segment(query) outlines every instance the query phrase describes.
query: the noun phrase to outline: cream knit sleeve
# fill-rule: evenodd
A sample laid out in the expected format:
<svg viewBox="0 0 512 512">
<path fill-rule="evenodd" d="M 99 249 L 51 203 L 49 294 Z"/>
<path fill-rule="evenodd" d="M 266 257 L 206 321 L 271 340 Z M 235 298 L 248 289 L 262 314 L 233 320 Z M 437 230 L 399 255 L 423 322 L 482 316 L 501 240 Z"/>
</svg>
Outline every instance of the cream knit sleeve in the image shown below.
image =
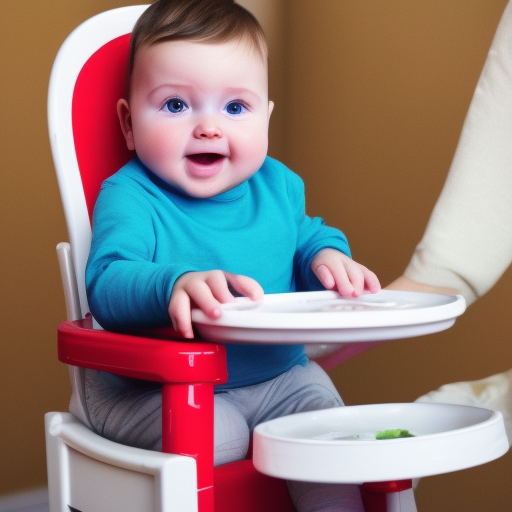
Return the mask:
<svg viewBox="0 0 512 512">
<path fill-rule="evenodd" d="M 418 282 L 438 286 L 452 287 L 460 290 L 469 304 L 488 291 L 502 275 L 512 261 L 512 0 L 507 6 L 499 25 L 466 118 L 459 143 L 443 190 L 433 211 L 426 230 L 405 272 L 405 276 Z"/>
</svg>

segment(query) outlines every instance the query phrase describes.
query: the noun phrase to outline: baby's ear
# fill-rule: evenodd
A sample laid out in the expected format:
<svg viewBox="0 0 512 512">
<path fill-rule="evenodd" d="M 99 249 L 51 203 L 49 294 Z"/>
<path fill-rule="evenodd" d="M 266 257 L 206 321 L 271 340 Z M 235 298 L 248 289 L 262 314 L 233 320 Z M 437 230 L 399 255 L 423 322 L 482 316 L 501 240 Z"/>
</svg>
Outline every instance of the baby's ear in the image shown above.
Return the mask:
<svg viewBox="0 0 512 512">
<path fill-rule="evenodd" d="M 121 128 L 126 141 L 127 147 L 130 150 L 135 150 L 135 149 L 130 108 L 128 102 L 124 99 L 120 99 L 117 104 L 117 112 Z"/>
<path fill-rule="evenodd" d="M 273 101 L 269 101 L 269 105 L 268 112 L 269 112 L 268 117 L 270 118 L 271 115 L 273 111 L 274 107 L 274 103 Z"/>
</svg>

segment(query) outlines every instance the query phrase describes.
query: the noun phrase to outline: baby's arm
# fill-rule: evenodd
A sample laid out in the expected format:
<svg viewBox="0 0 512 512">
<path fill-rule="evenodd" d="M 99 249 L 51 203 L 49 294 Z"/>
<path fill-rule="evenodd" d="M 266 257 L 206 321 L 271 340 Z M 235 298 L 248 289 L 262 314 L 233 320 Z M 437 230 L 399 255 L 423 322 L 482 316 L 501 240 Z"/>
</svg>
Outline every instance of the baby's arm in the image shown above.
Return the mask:
<svg viewBox="0 0 512 512">
<path fill-rule="evenodd" d="M 234 297 L 229 288 L 253 300 L 259 300 L 263 295 L 263 289 L 256 281 L 248 277 L 218 270 L 201 272 L 189 272 L 178 278 L 173 288 L 168 309 L 171 320 L 174 328 L 186 338 L 194 338 L 191 321 L 191 308 L 195 306 L 202 310 L 209 318 L 215 319 L 220 317 L 221 313 L 220 304 L 234 301 Z"/>
<path fill-rule="evenodd" d="M 314 273 L 324 287 L 330 290 L 337 290 L 343 297 L 356 297 L 365 292 L 375 293 L 379 291 L 381 287 L 377 276 L 371 271 L 336 249 L 327 248 L 319 252 L 313 260 L 311 266 Z"/>
</svg>

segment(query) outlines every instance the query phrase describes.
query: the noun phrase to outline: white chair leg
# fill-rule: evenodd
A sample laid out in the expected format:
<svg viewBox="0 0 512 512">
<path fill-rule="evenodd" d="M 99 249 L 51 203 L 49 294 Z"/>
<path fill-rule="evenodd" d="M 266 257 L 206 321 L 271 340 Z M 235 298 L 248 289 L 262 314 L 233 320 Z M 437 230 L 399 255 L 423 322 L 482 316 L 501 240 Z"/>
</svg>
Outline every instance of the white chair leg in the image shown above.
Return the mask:
<svg viewBox="0 0 512 512">
<path fill-rule="evenodd" d="M 50 512 L 67 512 L 74 510 L 81 512 L 198 512 L 196 463 L 193 458 L 132 448 L 109 441 L 92 432 L 72 415 L 68 413 L 47 413 L 45 418 Z"/>
<path fill-rule="evenodd" d="M 387 494 L 387 504 L 386 502 L 387 508 L 386 512 L 417 512 L 413 489 L 408 489 L 403 491 L 392 493 Z"/>
</svg>

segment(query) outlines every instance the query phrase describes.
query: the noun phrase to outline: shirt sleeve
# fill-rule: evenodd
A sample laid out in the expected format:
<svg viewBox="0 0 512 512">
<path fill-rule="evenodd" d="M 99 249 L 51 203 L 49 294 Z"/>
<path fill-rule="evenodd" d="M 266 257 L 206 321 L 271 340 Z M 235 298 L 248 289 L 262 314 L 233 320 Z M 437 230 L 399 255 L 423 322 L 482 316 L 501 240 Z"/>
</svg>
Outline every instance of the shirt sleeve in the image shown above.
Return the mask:
<svg viewBox="0 0 512 512">
<path fill-rule="evenodd" d="M 91 249 L 86 270 L 86 282 L 89 305 L 93 315 L 104 328 L 115 330 L 138 327 L 165 325 L 169 324 L 168 305 L 172 288 L 176 279 L 188 269 L 176 265 L 155 263 L 153 260 L 156 246 L 156 236 L 150 210 L 141 194 L 132 193 L 129 189 L 106 183 L 103 186 L 95 206 Z"/>
<path fill-rule="evenodd" d="M 347 238 L 340 230 L 326 225 L 323 219 L 319 217 L 309 217 L 305 212 L 305 201 L 304 184 L 300 176 L 294 175 L 295 179 L 289 190 L 290 199 L 295 206 L 295 214 L 298 227 L 297 245 L 295 257 L 295 269 L 297 290 L 320 290 L 324 289 L 320 282 L 314 274 L 311 268 L 311 264 L 314 258 L 322 249 L 331 248 L 338 250 L 350 257 L 351 255 Z"/>
<path fill-rule="evenodd" d="M 429 221 L 427 228 L 405 272 L 406 276 L 416 281 L 432 285 L 453 287 L 461 291 L 469 304 L 487 292 L 506 270 L 512 259 L 512 4 L 509 3 L 501 20 L 480 78 L 464 124 L 461 136 L 447 180 Z"/>
</svg>

